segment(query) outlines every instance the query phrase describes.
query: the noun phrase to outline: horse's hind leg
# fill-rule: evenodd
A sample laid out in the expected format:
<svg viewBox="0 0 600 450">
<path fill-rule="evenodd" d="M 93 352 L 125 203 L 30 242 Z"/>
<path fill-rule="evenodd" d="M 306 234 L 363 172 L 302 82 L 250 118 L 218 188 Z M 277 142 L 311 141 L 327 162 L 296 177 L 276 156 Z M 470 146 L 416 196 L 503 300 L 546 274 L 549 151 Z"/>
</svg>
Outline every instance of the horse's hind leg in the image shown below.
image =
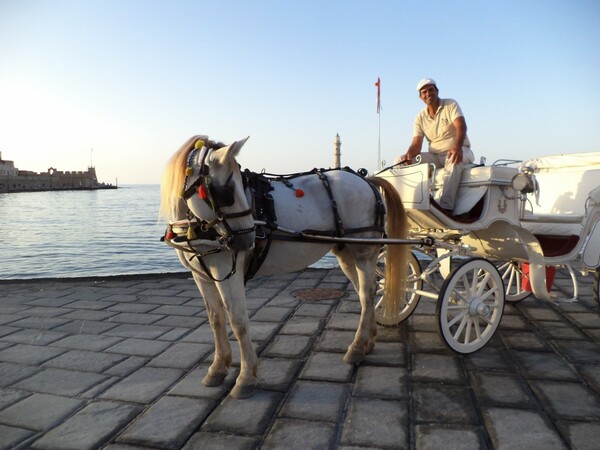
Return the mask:
<svg viewBox="0 0 600 450">
<path fill-rule="evenodd" d="M 331 250 L 338 259 L 340 266 L 353 285 L 359 296 L 361 307 L 361 314 L 359 324 L 353 341 L 349 347 L 344 357 L 344 361 L 348 363 L 357 364 L 363 360 L 366 354 L 370 353 L 374 347 L 377 331 L 376 323 L 374 315 L 375 277 L 376 254 L 374 260 L 371 254 L 372 253 L 370 248 L 363 247 L 353 252 L 347 246 L 342 249 Z M 361 263 L 357 264 L 357 255 Z M 372 265 L 369 263 L 373 259 Z"/>
<path fill-rule="evenodd" d="M 194 277 L 204 299 L 210 324 L 214 334 L 215 350 L 214 358 L 207 374 L 202 381 L 205 386 L 216 386 L 222 384 L 228 373 L 228 369 L 232 361 L 232 353 L 230 343 L 227 336 L 226 321 L 225 311 L 221 299 L 220 293 L 212 282 L 204 281 Z"/>
<path fill-rule="evenodd" d="M 231 326 L 240 346 L 240 373 L 237 378 L 236 383 L 230 394 L 233 398 L 244 398 L 253 394 L 256 385 L 258 381 L 258 358 L 249 334 L 249 321 L 246 306 L 245 288 L 242 275 L 236 275 L 225 282 L 219 283 L 217 287 L 225 304 L 228 313 Z"/>
</svg>

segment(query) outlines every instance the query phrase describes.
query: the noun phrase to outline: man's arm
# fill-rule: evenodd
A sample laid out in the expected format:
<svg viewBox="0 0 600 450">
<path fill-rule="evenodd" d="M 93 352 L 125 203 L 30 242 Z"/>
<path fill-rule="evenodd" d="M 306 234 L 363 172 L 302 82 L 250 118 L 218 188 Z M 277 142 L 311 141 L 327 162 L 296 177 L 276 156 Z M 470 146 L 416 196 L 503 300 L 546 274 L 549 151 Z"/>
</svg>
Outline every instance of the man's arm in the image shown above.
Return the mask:
<svg viewBox="0 0 600 450">
<path fill-rule="evenodd" d="M 447 157 L 453 165 L 462 161 L 463 154 L 462 149 L 466 135 L 467 127 L 466 122 L 463 116 L 459 116 L 452 122 L 456 130 L 455 141 L 454 145 L 449 152 Z"/>
<path fill-rule="evenodd" d="M 421 153 L 422 146 L 423 140 L 423 136 L 414 136 L 411 144 L 408 149 L 406 154 L 397 158 L 396 163 L 403 162 L 407 162 L 415 157 Z"/>
</svg>

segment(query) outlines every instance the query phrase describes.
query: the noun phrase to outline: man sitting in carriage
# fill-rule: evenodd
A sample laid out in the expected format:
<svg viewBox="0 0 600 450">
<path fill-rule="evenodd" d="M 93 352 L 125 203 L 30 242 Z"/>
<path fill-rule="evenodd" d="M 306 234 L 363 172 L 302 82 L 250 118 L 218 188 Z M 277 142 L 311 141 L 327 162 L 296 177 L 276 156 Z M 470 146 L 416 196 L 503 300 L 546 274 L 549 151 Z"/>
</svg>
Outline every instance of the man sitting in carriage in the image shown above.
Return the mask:
<svg viewBox="0 0 600 450">
<path fill-rule="evenodd" d="M 420 153 L 422 162 L 434 164 L 437 168 L 444 168 L 443 184 L 442 193 L 438 203 L 447 215 L 452 213 L 464 165 L 474 161 L 474 157 L 467 134 L 467 127 L 465 119 L 460 107 L 454 99 L 440 99 L 438 87 L 433 79 L 425 78 L 418 83 L 417 89 L 420 97 L 427 106 L 417 114 L 414 124 L 412 143 L 409 147 L 407 153 L 395 159 L 395 164 L 413 162 Z M 421 153 L 424 136 L 427 140 L 429 145 L 429 152 Z"/>
</svg>

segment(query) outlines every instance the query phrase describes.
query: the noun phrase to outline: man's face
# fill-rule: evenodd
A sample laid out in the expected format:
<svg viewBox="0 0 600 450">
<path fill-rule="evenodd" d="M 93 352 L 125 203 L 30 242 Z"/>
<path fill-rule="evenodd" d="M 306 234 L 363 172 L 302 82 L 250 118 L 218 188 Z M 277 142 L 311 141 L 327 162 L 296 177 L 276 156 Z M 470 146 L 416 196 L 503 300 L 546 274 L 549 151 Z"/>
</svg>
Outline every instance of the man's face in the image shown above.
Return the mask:
<svg viewBox="0 0 600 450">
<path fill-rule="evenodd" d="M 438 98 L 438 91 L 435 85 L 430 84 L 424 86 L 419 92 L 420 97 L 428 106 L 436 102 Z"/>
</svg>

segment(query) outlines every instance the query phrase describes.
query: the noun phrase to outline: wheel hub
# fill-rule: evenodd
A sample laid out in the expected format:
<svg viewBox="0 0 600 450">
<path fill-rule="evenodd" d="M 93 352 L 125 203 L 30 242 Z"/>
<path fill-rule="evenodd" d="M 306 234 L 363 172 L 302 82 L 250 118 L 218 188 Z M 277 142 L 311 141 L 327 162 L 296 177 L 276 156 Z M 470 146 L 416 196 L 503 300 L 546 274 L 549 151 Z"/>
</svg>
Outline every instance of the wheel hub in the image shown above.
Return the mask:
<svg viewBox="0 0 600 450">
<path fill-rule="evenodd" d="M 484 302 L 479 298 L 475 298 L 470 302 L 469 309 L 469 314 L 472 316 L 483 316 L 488 317 L 491 313 L 491 309 L 489 305 Z"/>
</svg>

